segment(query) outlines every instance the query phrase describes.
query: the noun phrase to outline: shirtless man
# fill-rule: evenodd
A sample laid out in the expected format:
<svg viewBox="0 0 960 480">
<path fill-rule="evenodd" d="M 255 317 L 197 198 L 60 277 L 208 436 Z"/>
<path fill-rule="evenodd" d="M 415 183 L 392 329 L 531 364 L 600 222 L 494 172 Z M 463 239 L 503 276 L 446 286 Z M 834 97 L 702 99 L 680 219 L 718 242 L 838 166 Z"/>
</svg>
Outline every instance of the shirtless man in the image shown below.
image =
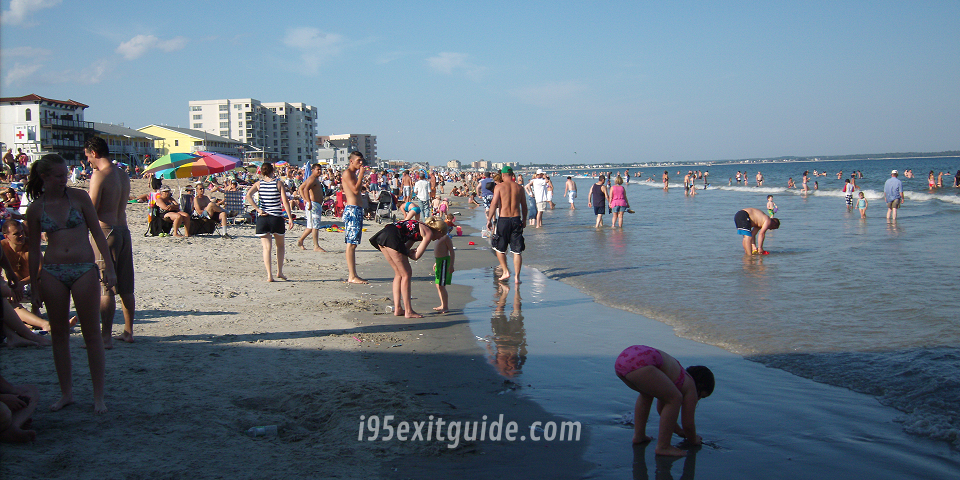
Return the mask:
<svg viewBox="0 0 960 480">
<path fill-rule="evenodd" d="M 736 213 L 734 219 L 738 234 L 743 236 L 742 243 L 746 255 L 755 254 L 761 254 L 765 255 L 769 253 L 763 249 L 765 234 L 768 230 L 774 230 L 779 228 L 780 224 L 780 220 L 776 218 L 772 218 L 758 209 L 754 208 L 745 208 Z"/>
<path fill-rule="evenodd" d="M 494 188 L 493 198 L 487 211 L 487 229 L 491 229 L 493 214 L 499 210 L 499 215 L 495 232 L 491 238 L 493 248 L 499 261 L 503 273 L 499 279 L 502 283 L 508 281 L 511 276 L 506 260 L 506 255 L 508 248 L 514 255 L 515 283 L 521 283 L 519 276 L 522 264 L 522 252 L 525 248 L 523 236 L 524 220 L 527 216 L 527 206 L 523 188 L 516 182 L 512 167 L 503 167 L 501 171 L 503 181 Z"/>
<path fill-rule="evenodd" d="M 311 173 L 299 187 L 299 192 L 304 201 L 307 220 L 307 227 L 304 232 L 299 238 L 297 244 L 301 249 L 305 249 L 304 245 L 304 241 L 308 234 L 313 233 L 313 239 L 314 251 L 319 252 L 326 252 L 318 243 L 319 226 L 321 221 L 323 194 L 322 184 L 318 181 L 322 171 L 322 165 L 318 164 L 314 164 L 311 169 Z"/>
<path fill-rule="evenodd" d="M 574 201 L 577 196 L 577 188 L 575 183 L 572 178 L 573 177 L 568 176 L 565 185 L 564 196 L 567 197 L 570 204 L 570 209 L 573 210 L 575 209 Z"/>
<path fill-rule="evenodd" d="M 85 155 L 94 169 L 90 181 L 89 194 L 96 209 L 101 228 L 105 236 L 117 277 L 116 286 L 110 289 L 102 288 L 100 305 L 101 323 L 101 333 L 105 349 L 112 349 L 112 329 L 116 306 L 115 295 L 120 295 L 124 320 L 124 332 L 117 339 L 130 343 L 134 342 L 133 331 L 133 323 L 135 311 L 134 272 L 131 235 L 127 225 L 126 208 L 130 193 L 130 182 L 128 176 L 111 162 L 107 144 L 101 137 L 92 137 L 85 142 Z M 104 260 L 100 255 L 99 249 L 93 248 L 97 255 L 97 262 L 103 272 L 106 267 Z"/>
<path fill-rule="evenodd" d="M 409 173 L 409 171 L 405 170 L 402 175 L 401 182 L 401 187 L 402 197 L 403 201 L 411 201 L 413 197 L 413 190 L 414 182 Z"/>
<path fill-rule="evenodd" d="M 349 167 L 342 173 L 341 180 L 343 189 L 345 205 L 343 216 L 345 235 L 346 250 L 345 254 L 348 268 L 348 283 L 367 284 L 368 281 L 359 277 L 356 271 L 355 251 L 361 239 L 362 233 L 363 208 L 361 205 L 360 190 L 366 169 L 363 155 L 358 151 L 353 151 L 349 157 Z"/>
<path fill-rule="evenodd" d="M 663 186 L 664 190 L 667 191 L 669 187 L 668 184 L 669 179 L 668 172 L 665 170 L 662 176 Z"/>
<path fill-rule="evenodd" d="M 193 204 L 194 212 L 201 216 L 215 220 L 219 219 L 221 223 L 221 228 L 223 232 L 223 238 L 233 238 L 227 232 L 227 216 L 226 212 L 217 202 L 211 201 L 210 197 L 205 195 L 205 189 L 202 183 L 198 182 L 196 193 L 194 197 Z"/>
</svg>

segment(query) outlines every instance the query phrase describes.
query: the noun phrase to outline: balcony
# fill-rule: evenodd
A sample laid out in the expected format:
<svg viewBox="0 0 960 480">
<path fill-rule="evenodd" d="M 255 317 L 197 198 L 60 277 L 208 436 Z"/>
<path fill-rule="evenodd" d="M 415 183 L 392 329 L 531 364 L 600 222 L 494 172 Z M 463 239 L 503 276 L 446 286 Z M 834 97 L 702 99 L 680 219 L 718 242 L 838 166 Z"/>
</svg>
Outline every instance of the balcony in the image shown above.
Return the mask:
<svg viewBox="0 0 960 480">
<path fill-rule="evenodd" d="M 72 130 L 88 130 L 92 132 L 94 129 L 94 123 L 92 122 L 59 119 L 55 118 L 40 118 L 40 127 L 45 128 L 63 129 Z"/>
</svg>

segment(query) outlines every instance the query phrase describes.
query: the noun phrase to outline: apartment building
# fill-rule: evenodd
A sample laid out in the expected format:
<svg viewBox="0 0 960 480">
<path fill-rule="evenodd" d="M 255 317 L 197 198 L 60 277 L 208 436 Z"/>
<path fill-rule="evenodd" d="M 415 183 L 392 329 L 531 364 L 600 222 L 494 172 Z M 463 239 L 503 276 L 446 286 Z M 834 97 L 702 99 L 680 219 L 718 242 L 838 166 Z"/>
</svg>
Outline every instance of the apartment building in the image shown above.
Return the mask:
<svg viewBox="0 0 960 480">
<path fill-rule="evenodd" d="M 265 103 L 253 98 L 189 101 L 189 124 L 192 129 L 231 139 L 250 146 L 243 156 L 248 158 L 286 161 L 297 166 L 314 161 L 316 157 L 316 122 L 318 117 L 317 108 L 303 103 L 272 102 Z"/>
<path fill-rule="evenodd" d="M 368 134 L 342 134 L 318 137 L 319 141 L 329 143 L 333 151 L 332 165 L 347 165 L 349 154 L 355 151 L 361 152 L 366 160 L 368 165 L 374 166 L 378 165 L 379 159 L 377 155 L 377 136 Z"/>
<path fill-rule="evenodd" d="M 24 96 L 0 98 L 0 141 L 5 149 L 12 149 L 15 155 L 19 148 L 33 159 L 44 153 L 58 153 L 70 164 L 76 165 L 84 156 L 83 147 L 85 140 L 95 134 L 94 123 L 84 121 L 84 110 L 89 106 L 72 100 L 57 100 L 32 94 Z"/>
</svg>

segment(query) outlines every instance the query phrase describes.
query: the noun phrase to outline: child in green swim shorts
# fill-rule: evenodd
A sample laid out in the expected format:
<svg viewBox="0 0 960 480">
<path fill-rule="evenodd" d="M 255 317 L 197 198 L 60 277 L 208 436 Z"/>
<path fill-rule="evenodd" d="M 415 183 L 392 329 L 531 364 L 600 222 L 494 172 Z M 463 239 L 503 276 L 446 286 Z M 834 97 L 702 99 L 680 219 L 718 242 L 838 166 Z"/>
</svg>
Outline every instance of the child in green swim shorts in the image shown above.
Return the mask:
<svg viewBox="0 0 960 480">
<path fill-rule="evenodd" d="M 446 285 L 452 281 L 452 275 L 454 268 L 455 251 L 453 245 L 452 238 L 448 235 L 444 235 L 435 243 L 435 281 L 440 299 L 440 306 L 433 308 L 439 313 L 445 313 L 449 311 L 448 302 L 448 296 Z"/>
</svg>

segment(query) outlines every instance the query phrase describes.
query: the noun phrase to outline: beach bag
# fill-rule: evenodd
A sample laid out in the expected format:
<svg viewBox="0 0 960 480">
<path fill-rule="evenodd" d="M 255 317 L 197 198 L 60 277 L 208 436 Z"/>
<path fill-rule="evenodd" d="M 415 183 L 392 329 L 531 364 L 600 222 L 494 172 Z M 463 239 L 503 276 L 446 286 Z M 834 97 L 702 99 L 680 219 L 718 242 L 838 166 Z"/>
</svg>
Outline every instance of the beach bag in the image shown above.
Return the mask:
<svg viewBox="0 0 960 480">
<path fill-rule="evenodd" d="M 144 236 L 157 236 L 161 234 L 169 234 L 173 224 L 162 216 L 158 206 L 154 205 L 151 209 L 151 214 L 149 218 L 148 230 Z"/>
</svg>

